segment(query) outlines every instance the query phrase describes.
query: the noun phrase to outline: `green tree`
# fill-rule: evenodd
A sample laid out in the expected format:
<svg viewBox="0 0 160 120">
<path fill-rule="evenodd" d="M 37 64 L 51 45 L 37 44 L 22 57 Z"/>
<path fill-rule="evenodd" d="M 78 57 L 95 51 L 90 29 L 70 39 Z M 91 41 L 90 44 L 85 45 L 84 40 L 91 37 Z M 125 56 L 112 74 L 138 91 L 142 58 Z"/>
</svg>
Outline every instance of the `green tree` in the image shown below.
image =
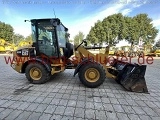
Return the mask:
<svg viewBox="0 0 160 120">
<path fill-rule="evenodd" d="M 93 28 L 95 35 L 98 40 L 99 45 L 102 45 L 103 41 L 105 41 L 106 37 L 106 32 L 104 31 L 104 27 L 102 26 L 102 22 L 98 20 L 96 24 L 95 22 L 95 27 Z"/>
<path fill-rule="evenodd" d="M 140 36 L 143 40 L 144 44 L 152 44 L 154 43 L 154 39 L 155 39 L 158 33 L 158 29 L 155 28 L 152 23 L 152 19 L 147 16 L 149 15 L 145 14 L 140 14 L 136 15 L 134 18 L 133 16 L 133 20 L 134 20 L 138 23 L 136 23 L 138 27 L 136 30 L 137 30 L 137 40 Z"/>
<path fill-rule="evenodd" d="M 87 38 L 87 39 L 91 44 L 94 43 L 98 43 L 98 38 L 97 38 L 95 33 L 93 29 L 93 27 L 91 27 L 91 29 L 89 33 L 86 38 Z"/>
<path fill-rule="evenodd" d="M 74 36 L 74 45 L 76 45 L 76 46 L 80 44 L 84 38 L 84 36 L 83 32 L 80 32 L 80 30 L 78 34 Z"/>
<path fill-rule="evenodd" d="M 30 35 L 26 37 L 25 40 L 27 42 L 30 44 L 33 42 L 32 39 L 32 35 Z"/>
<path fill-rule="evenodd" d="M 124 33 L 123 35 L 124 31 L 125 23 L 123 15 L 120 13 L 118 14 L 114 14 L 103 19 L 103 21 L 99 21 L 99 19 L 91 29 L 88 35 L 87 36 L 88 39 L 93 42 L 98 42 L 100 44 L 104 42 L 106 42 L 111 45 L 114 45 L 119 42 L 119 40 L 123 39 Z"/>
<path fill-rule="evenodd" d="M 24 41 L 25 37 L 22 35 L 18 34 L 14 34 L 13 36 L 13 40 L 16 45 L 17 45 L 22 41 Z"/>
<path fill-rule="evenodd" d="M 134 43 L 138 42 L 139 38 L 138 31 L 138 24 L 136 20 L 131 17 L 127 17 L 123 18 L 125 19 L 125 24 L 126 26 L 124 32 L 125 32 L 124 35 L 124 39 L 130 43 L 131 43 L 131 47 Z"/>
<path fill-rule="evenodd" d="M 151 17 L 150 19 L 147 14 L 139 14 L 133 17 L 124 16 L 120 13 L 116 14 L 114 14 L 109 16 L 105 18 L 101 21 L 97 21 L 93 27 L 92 26 L 89 33 L 86 38 L 95 43 L 96 42 L 102 43 L 103 42 L 107 42 L 111 46 L 117 44 L 119 41 L 124 39 L 130 43 L 131 43 L 131 47 L 134 44 L 138 44 L 139 39 L 141 38 L 145 44 L 153 44 L 154 42 L 155 37 L 157 36 L 158 30 L 153 26 Z"/>
<path fill-rule="evenodd" d="M 5 40 L 0 38 L 0 46 L 4 46 L 5 44 Z"/>
<path fill-rule="evenodd" d="M 116 14 L 114 14 L 107 17 L 108 18 L 103 19 L 102 23 L 106 34 L 106 42 L 112 46 L 113 45 L 114 45 L 120 41 L 118 40 L 122 40 L 124 35 L 123 33 L 125 25 L 124 22 L 124 18 L 122 14 L 120 13 Z"/>
<path fill-rule="evenodd" d="M 6 40 L 6 41 L 11 43 L 12 41 L 12 37 L 14 33 L 13 34 L 13 30 L 14 30 L 12 26 L 8 24 L 4 24 L 6 23 L 0 21 L 0 38 Z"/>
</svg>

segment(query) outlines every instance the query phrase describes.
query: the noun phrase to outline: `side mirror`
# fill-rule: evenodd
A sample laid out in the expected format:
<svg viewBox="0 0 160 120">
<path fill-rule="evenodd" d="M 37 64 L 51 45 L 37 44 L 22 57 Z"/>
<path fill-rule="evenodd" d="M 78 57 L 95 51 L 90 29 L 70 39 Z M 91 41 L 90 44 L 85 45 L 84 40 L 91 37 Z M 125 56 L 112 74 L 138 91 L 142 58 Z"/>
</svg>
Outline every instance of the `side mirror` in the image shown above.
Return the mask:
<svg viewBox="0 0 160 120">
<path fill-rule="evenodd" d="M 26 21 L 30 22 L 30 20 L 24 20 L 24 22 L 28 22 Z"/>
<path fill-rule="evenodd" d="M 66 38 L 70 38 L 70 34 L 68 33 L 66 33 L 65 36 Z"/>
</svg>

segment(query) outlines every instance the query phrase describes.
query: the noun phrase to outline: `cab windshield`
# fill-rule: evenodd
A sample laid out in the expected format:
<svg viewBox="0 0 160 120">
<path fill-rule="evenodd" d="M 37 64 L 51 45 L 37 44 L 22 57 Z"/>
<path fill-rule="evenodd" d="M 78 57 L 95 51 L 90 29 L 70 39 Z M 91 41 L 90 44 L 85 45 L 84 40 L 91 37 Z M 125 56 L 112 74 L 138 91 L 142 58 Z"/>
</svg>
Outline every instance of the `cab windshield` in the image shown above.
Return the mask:
<svg viewBox="0 0 160 120">
<path fill-rule="evenodd" d="M 44 40 L 44 41 L 52 43 L 54 41 L 55 41 L 54 31 L 54 27 L 48 22 L 41 22 L 43 23 L 39 23 L 38 26 L 38 39 L 40 40 Z"/>
<path fill-rule="evenodd" d="M 47 20 L 45 21 L 39 21 L 37 25 L 38 35 L 38 44 L 39 50 L 40 52 L 45 54 L 49 56 L 57 56 L 58 51 L 56 50 L 58 50 L 56 42 L 56 37 L 55 32 L 56 34 L 55 30 L 56 31 L 55 27 L 50 23 L 51 22 Z"/>
<path fill-rule="evenodd" d="M 66 47 L 67 38 L 66 37 L 67 32 L 65 30 L 64 26 L 60 24 L 61 25 L 59 25 L 56 27 L 58 39 L 59 47 Z"/>
</svg>

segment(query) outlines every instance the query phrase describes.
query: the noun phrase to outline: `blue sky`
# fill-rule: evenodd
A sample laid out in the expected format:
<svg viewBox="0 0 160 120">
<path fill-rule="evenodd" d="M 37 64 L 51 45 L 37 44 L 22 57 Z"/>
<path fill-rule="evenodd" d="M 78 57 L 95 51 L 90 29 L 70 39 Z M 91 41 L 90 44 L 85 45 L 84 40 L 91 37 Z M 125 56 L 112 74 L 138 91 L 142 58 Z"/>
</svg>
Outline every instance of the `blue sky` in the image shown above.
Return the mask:
<svg viewBox="0 0 160 120">
<path fill-rule="evenodd" d="M 25 36 L 29 35 L 31 32 L 30 23 L 25 23 L 24 21 L 25 19 L 42 18 L 51 18 L 55 17 L 54 14 L 53 9 L 54 9 L 56 13 L 56 17 L 59 17 L 64 25 L 69 28 L 69 31 L 72 39 L 78 32 L 78 31 L 82 31 L 85 35 L 87 35 L 90 29 L 94 24 L 97 20 L 102 20 L 106 17 L 115 13 L 121 13 L 128 16 L 133 16 L 140 13 L 146 13 L 150 16 L 149 17 L 153 19 L 153 24 L 156 28 L 160 29 L 160 1 L 158 0 L 22 0 L 24 1 L 18 0 L 2 0 L 0 4 L 0 21 L 7 23 L 13 26 L 14 28 L 15 33 L 17 33 L 21 34 Z M 160 38 L 160 32 L 159 34 L 156 39 Z"/>
</svg>

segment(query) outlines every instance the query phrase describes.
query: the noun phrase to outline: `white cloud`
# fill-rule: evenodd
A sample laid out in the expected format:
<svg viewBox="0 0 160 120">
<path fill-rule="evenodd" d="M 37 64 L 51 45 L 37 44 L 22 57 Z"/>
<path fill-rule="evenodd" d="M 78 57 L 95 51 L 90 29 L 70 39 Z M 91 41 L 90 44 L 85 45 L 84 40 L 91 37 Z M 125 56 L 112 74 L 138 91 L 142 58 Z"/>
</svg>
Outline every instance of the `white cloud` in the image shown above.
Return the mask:
<svg viewBox="0 0 160 120">
<path fill-rule="evenodd" d="M 70 27 L 69 27 L 69 31 L 71 35 L 71 39 L 73 39 L 74 36 L 80 31 L 84 33 L 86 35 L 88 34 L 91 27 L 92 26 L 94 26 L 94 23 L 98 20 L 102 20 L 106 17 L 113 14 L 121 12 L 124 15 L 126 15 L 130 13 L 135 8 L 139 7 L 147 2 L 143 1 L 145 2 L 138 2 L 140 0 L 119 0 L 119 4 L 117 0 L 117 4 L 110 4 L 110 6 L 106 5 L 104 9 L 100 11 L 96 11 L 96 13 L 86 17 L 79 20 L 75 23 L 69 26 L 72 26 Z M 133 4 L 133 1 L 136 1 L 136 3 Z"/>
<path fill-rule="evenodd" d="M 124 15 L 126 15 L 130 13 L 133 9 L 134 8 L 138 6 L 140 6 L 143 4 L 136 4 L 136 6 L 131 3 L 131 2 L 136 0 L 119 0 L 119 3 L 118 2 L 114 4 L 111 4 L 104 6 L 97 11 L 93 14 L 84 18 L 74 21 L 73 22 L 73 23 L 66 25 L 69 29 L 69 33 L 71 34 L 71 39 L 80 31 L 81 31 L 86 35 L 88 34 L 91 27 L 92 26 L 94 26 L 94 23 L 98 20 L 102 20 L 106 17 L 113 14 L 121 12 Z M 8 17 L 8 22 L 9 20 L 11 24 L 14 28 L 15 32 L 16 33 L 20 34 L 26 37 L 27 36 L 31 33 L 30 23 L 24 23 L 24 19 L 26 19 L 28 18 L 23 15 L 21 15 L 17 12 L 19 11 L 10 10 L 12 9 L 6 7 L 4 10 L 5 15 Z M 77 13 L 75 10 L 74 13 Z M 122 4 L 120 4 L 121 1 Z M 128 8 L 125 7 L 129 6 L 128 7 Z M 78 8 L 77 11 L 79 10 Z M 127 1 L 127 3 L 125 2 Z"/>
<path fill-rule="evenodd" d="M 31 30 L 30 25 L 26 26 L 28 25 L 21 26 L 17 25 L 14 26 L 13 24 L 14 30 L 15 33 L 23 35 L 25 37 L 26 37 L 31 34 Z M 30 23 L 29 22 L 29 24 L 30 24 Z M 24 26 L 25 26 L 25 27 L 24 28 Z"/>
<path fill-rule="evenodd" d="M 129 4 L 133 5 L 134 8 L 142 6 L 142 5 L 147 3 L 149 1 L 147 0 L 126 0 L 127 2 L 127 4 Z"/>
<path fill-rule="evenodd" d="M 7 21 L 6 23 L 11 25 L 14 29 L 14 31 L 15 33 L 23 35 L 25 37 L 31 34 L 31 29 L 30 25 L 31 27 L 30 23 L 25 22 L 27 23 L 25 23 L 24 20 L 28 18 L 23 15 L 21 15 L 18 11 L 14 11 L 16 10 L 10 8 L 6 6 L 2 6 L 4 7 L 0 9 L 2 9 L 1 12 L 4 13 L 5 17 L 5 21 Z"/>
<path fill-rule="evenodd" d="M 15 33 L 23 35 L 25 37 L 26 37 L 31 34 L 31 23 L 29 22 L 24 22 L 25 19 L 21 19 L 21 22 L 13 24 L 12 27 L 13 25 L 14 31 Z"/>
<path fill-rule="evenodd" d="M 129 9 L 124 9 L 124 11 L 123 9 L 121 13 L 124 15 L 127 15 L 133 10 Z"/>
<path fill-rule="evenodd" d="M 74 25 L 73 24 L 70 28 L 69 26 L 69 33 L 71 34 L 71 38 L 72 40 L 74 36 L 80 31 L 84 33 L 86 35 L 87 35 L 91 27 L 91 25 L 92 27 L 97 20 L 102 20 L 106 17 L 115 13 L 121 12 L 119 11 L 126 5 L 122 4 L 114 4 L 116 5 L 112 5 L 111 7 L 106 6 L 106 9 L 105 9 L 101 11 L 86 17 L 87 18 L 83 18 L 75 22 Z"/>
<path fill-rule="evenodd" d="M 160 32 L 155 39 L 155 42 L 159 40 L 160 38 Z"/>
<path fill-rule="evenodd" d="M 160 29 L 160 18 L 156 19 L 152 21 L 153 26 L 157 27 L 155 28 L 159 28 L 159 31 Z M 156 38 L 155 37 L 155 41 L 156 41 L 160 39 L 160 31 L 159 32 Z"/>
<path fill-rule="evenodd" d="M 25 22 L 23 21 L 27 19 L 28 20 L 27 18 L 20 16 L 19 16 L 12 21 L 14 21 L 14 25 L 13 23 L 12 25 L 14 29 L 14 32 L 22 35 L 25 37 L 26 37 L 31 34 L 31 23 L 29 22 Z"/>
<path fill-rule="evenodd" d="M 156 19 L 152 21 L 153 25 L 157 27 L 160 26 L 160 18 L 158 19 Z"/>
</svg>

